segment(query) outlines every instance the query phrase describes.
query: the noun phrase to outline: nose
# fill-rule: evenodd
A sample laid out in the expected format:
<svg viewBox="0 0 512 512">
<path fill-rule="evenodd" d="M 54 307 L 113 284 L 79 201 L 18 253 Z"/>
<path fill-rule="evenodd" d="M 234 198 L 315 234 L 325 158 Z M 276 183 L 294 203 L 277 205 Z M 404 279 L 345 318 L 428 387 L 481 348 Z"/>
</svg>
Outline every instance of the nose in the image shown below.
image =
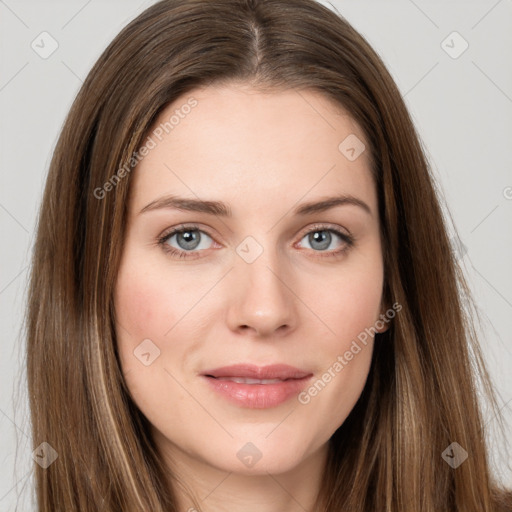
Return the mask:
<svg viewBox="0 0 512 512">
<path fill-rule="evenodd" d="M 229 308 L 227 321 L 231 330 L 240 334 L 250 333 L 253 337 L 270 339 L 286 335 L 296 328 L 297 318 L 297 298 L 293 292 L 294 284 L 289 265 L 285 272 L 282 265 L 277 264 L 276 259 L 265 256 L 266 250 L 257 260 L 250 264 L 242 260 L 238 260 L 227 284 L 230 290 Z"/>
</svg>

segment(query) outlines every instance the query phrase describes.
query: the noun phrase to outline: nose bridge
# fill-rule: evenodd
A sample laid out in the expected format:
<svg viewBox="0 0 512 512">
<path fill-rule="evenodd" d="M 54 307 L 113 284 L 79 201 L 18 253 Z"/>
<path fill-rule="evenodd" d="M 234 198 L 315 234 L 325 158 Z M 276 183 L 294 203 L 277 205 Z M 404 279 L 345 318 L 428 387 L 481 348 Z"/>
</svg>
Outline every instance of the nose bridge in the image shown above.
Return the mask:
<svg viewBox="0 0 512 512">
<path fill-rule="evenodd" d="M 240 279 L 246 279 L 251 283 L 253 287 L 259 284 L 262 288 L 280 288 L 284 286 L 283 279 L 287 277 L 283 274 L 290 274 L 283 269 L 290 268 L 285 260 L 285 255 L 281 252 L 272 230 L 267 231 L 261 230 L 256 233 L 248 235 L 241 241 L 235 249 L 237 256 L 235 265 Z"/>
<path fill-rule="evenodd" d="M 230 320 L 234 329 L 251 327 L 260 334 L 270 334 L 285 325 L 290 327 L 294 322 L 294 305 L 291 278 L 291 272 L 282 271 L 288 264 L 280 254 L 271 232 L 258 235 L 249 235 L 236 247 L 235 270 L 232 277 L 235 283 L 231 299 L 231 309 Z"/>
</svg>

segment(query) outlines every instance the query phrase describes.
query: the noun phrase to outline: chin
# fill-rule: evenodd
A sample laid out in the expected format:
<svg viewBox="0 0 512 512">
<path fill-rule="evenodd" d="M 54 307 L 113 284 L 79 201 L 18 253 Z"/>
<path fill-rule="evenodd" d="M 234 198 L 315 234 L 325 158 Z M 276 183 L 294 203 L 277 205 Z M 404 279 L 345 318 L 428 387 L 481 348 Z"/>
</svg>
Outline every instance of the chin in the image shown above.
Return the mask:
<svg viewBox="0 0 512 512">
<path fill-rule="evenodd" d="M 223 447 L 219 447 L 220 452 L 204 454 L 206 460 L 209 464 L 225 471 L 247 475 L 266 475 L 267 473 L 276 474 L 284 473 L 292 470 L 301 464 L 310 455 L 304 451 L 304 445 L 297 440 L 292 443 L 276 436 L 275 440 L 267 439 L 262 435 L 259 439 L 255 438 L 251 442 L 247 436 L 242 440 L 238 439 L 227 441 Z"/>
<path fill-rule="evenodd" d="M 293 470 L 304 460 L 296 456 L 291 457 L 292 454 L 286 453 L 270 453 L 266 455 L 264 453 L 261 458 L 250 466 L 243 463 L 235 456 L 235 460 L 231 459 L 223 461 L 222 467 L 218 466 L 221 469 L 238 474 L 256 476 L 265 476 L 269 473 L 275 475 L 289 472 Z M 216 461 L 218 465 L 219 461 Z"/>
</svg>

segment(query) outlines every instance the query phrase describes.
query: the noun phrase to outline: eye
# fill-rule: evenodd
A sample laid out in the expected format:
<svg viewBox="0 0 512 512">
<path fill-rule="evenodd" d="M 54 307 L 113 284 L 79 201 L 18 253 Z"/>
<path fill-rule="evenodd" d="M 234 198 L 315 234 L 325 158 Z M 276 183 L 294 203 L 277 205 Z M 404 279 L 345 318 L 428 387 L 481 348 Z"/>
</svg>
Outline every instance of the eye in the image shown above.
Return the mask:
<svg viewBox="0 0 512 512">
<path fill-rule="evenodd" d="M 164 251 L 165 251 L 181 258 L 196 257 L 195 255 L 189 254 L 196 249 L 204 250 L 209 248 L 208 245 L 208 240 L 213 241 L 211 237 L 197 226 L 193 225 L 189 226 L 181 226 L 172 230 L 159 239 L 159 243 L 163 246 Z M 177 248 L 170 245 L 173 238 L 176 245 L 177 243 Z"/>
<path fill-rule="evenodd" d="M 312 230 L 308 231 L 302 240 L 306 239 L 312 249 L 316 252 L 327 252 L 318 256 L 322 257 L 331 257 L 342 254 L 350 249 L 354 243 L 353 237 L 336 229 L 325 226 L 315 226 Z M 325 251 L 335 243 L 337 239 L 342 241 L 342 246 L 336 250 Z"/>
<path fill-rule="evenodd" d="M 199 251 L 208 249 L 210 245 L 213 241 L 212 237 L 202 230 L 196 225 L 181 225 L 169 231 L 159 238 L 158 242 L 162 247 L 165 252 L 180 258 L 195 258 L 200 257 Z M 307 239 L 312 251 L 318 253 L 326 253 L 317 255 L 320 257 L 333 257 L 338 256 L 347 251 L 354 245 L 354 239 L 353 237 L 334 228 L 322 225 L 316 225 L 305 234 L 301 240 Z M 341 242 L 341 248 L 334 250 L 326 250 L 334 244 L 335 246 L 336 239 Z"/>
</svg>

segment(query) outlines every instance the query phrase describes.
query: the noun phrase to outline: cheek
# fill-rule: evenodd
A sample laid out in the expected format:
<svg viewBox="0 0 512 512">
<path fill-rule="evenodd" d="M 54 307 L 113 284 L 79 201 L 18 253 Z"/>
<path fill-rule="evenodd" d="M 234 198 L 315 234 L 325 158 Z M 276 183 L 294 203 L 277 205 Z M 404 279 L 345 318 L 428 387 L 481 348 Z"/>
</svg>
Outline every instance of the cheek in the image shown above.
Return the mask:
<svg viewBox="0 0 512 512">
<path fill-rule="evenodd" d="M 382 268 L 377 258 L 373 263 L 362 266 L 348 266 L 324 287 L 322 294 L 319 290 L 309 296 L 315 312 L 322 321 L 322 330 L 326 335 L 318 336 L 315 349 L 315 355 L 321 354 L 323 364 L 310 387 L 306 389 L 299 401 L 309 410 L 312 426 L 328 436 L 342 424 L 359 398 L 367 379 L 372 359 L 375 322 L 379 319 L 383 279 Z"/>
<path fill-rule="evenodd" d="M 383 279 L 382 269 L 377 261 L 371 265 L 359 268 L 348 266 L 332 279 L 324 281 L 321 291 L 317 290 L 313 294 L 309 293 L 310 300 L 314 307 L 314 311 L 330 331 L 331 335 L 326 339 L 330 350 L 341 350 L 367 328 L 374 326 L 381 312 L 381 306 Z M 315 291 L 314 287 L 308 288 Z"/>
<path fill-rule="evenodd" d="M 158 423 L 162 411 L 169 409 L 169 394 L 172 394 L 174 404 L 185 402 L 187 397 L 182 388 L 173 382 L 172 375 L 176 372 L 169 361 L 182 358 L 182 344 L 174 342 L 170 351 L 169 341 L 165 335 L 178 320 L 180 315 L 174 313 L 176 304 L 176 294 L 173 288 L 166 286 L 158 276 L 151 273 L 150 267 L 143 270 L 143 263 L 133 258 L 121 266 L 115 291 L 116 329 L 118 351 L 122 370 L 130 395 L 138 407 L 151 423 Z M 169 428 L 179 428 L 178 417 L 169 416 L 168 421 Z M 149 354 L 145 359 L 144 354 Z"/>
<path fill-rule="evenodd" d="M 157 332 L 161 318 L 158 310 L 165 298 L 161 287 L 156 286 L 152 281 L 135 272 L 128 273 L 120 272 L 115 301 L 116 305 L 116 314 L 119 324 L 135 336 L 143 335 L 144 336 Z"/>
<path fill-rule="evenodd" d="M 160 363 L 161 355 L 165 334 L 173 324 L 173 308 L 169 306 L 170 294 L 166 294 L 166 288 L 151 273 L 150 269 L 144 268 L 143 264 L 134 257 L 124 261 L 120 267 L 114 297 L 116 316 L 116 325 L 117 345 L 122 368 L 128 380 L 132 380 L 146 367 L 136 356 L 141 345 L 148 348 L 150 355 L 148 359 L 156 361 L 147 368 L 152 369 Z"/>
<path fill-rule="evenodd" d="M 326 318 L 330 327 L 336 334 L 318 338 L 315 352 L 310 357 L 321 355 L 321 366 L 309 386 L 298 396 L 299 402 L 307 413 L 310 428 L 318 433 L 318 438 L 327 439 L 342 425 L 359 399 L 368 377 L 373 353 L 374 335 L 373 327 L 378 310 L 380 295 L 370 293 L 351 301 L 349 294 L 338 303 L 337 316 L 334 312 Z"/>
<path fill-rule="evenodd" d="M 165 335 L 177 320 L 176 310 L 180 309 L 178 299 L 180 292 L 174 284 L 165 282 L 156 267 L 148 264 L 147 257 L 128 247 L 128 256 L 122 263 L 120 267 L 115 292 L 116 318 L 121 329 L 121 338 L 118 342 L 122 343 L 128 332 L 133 340 L 139 343 L 146 338 L 163 339 Z"/>
</svg>

